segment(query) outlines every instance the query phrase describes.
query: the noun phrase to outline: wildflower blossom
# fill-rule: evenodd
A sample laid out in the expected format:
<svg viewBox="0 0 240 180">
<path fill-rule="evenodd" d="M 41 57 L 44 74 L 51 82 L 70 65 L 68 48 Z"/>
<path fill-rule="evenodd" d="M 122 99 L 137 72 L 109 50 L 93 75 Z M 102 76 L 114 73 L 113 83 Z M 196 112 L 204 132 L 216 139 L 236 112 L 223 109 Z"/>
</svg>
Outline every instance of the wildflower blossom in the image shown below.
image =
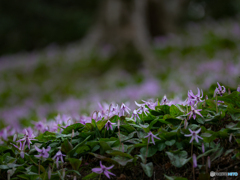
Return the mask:
<svg viewBox="0 0 240 180">
<path fill-rule="evenodd" d="M 52 149 L 51 148 L 49 145 L 47 149 L 44 148 L 44 147 L 41 149 L 39 149 L 36 145 L 35 148 L 40 154 L 39 155 L 35 155 L 35 157 L 39 158 L 43 157 L 41 158 L 48 158 L 49 156 L 48 152 Z"/>
<path fill-rule="evenodd" d="M 202 95 L 200 97 L 200 91 L 198 87 L 197 90 L 198 88 L 198 92 L 195 96 L 192 91 L 193 90 L 188 91 L 188 99 L 189 103 L 191 103 L 191 106 L 193 101 L 194 103 L 197 102 L 195 103 L 202 102 L 201 98 L 203 98 L 203 91 L 201 90 Z"/>
<path fill-rule="evenodd" d="M 191 111 L 186 115 L 189 115 L 190 113 L 189 119 L 191 119 L 192 115 L 195 120 L 196 118 L 196 114 L 201 115 L 199 116 L 204 117 L 198 112 L 202 110 L 200 109 L 196 110 L 196 108 L 195 110 L 193 106 L 191 106 Z"/>
<path fill-rule="evenodd" d="M 240 86 L 238 86 L 237 91 L 240 92 Z"/>
<path fill-rule="evenodd" d="M 148 106 L 149 108 L 154 110 L 157 105 L 157 102 L 155 102 L 155 103 L 150 100 L 148 101 L 141 100 L 145 103 L 144 104 Z"/>
<path fill-rule="evenodd" d="M 100 168 L 94 168 L 91 170 L 95 173 L 100 174 L 104 173 L 110 180 L 110 176 L 108 175 L 111 175 L 116 176 L 116 175 L 108 171 L 109 170 L 113 168 L 115 166 L 113 165 L 109 167 L 107 167 L 101 164 L 103 163 L 100 161 Z"/>
<path fill-rule="evenodd" d="M 10 143 L 21 152 L 20 153 L 21 158 L 24 158 L 24 146 L 20 141 L 20 146 L 19 147 L 14 144 Z"/>
<path fill-rule="evenodd" d="M 164 99 L 162 99 L 160 104 L 163 105 L 168 105 L 170 103 L 165 94 L 163 98 Z"/>
<path fill-rule="evenodd" d="M 198 141 L 199 143 L 198 138 L 203 139 L 203 138 L 197 135 L 201 130 L 201 128 L 196 131 L 192 131 L 190 128 L 189 130 L 191 134 L 185 135 L 187 137 L 193 136 L 192 137 L 190 141 L 191 144 L 194 138 L 198 144 Z"/>
<path fill-rule="evenodd" d="M 135 100 L 135 104 L 139 107 L 138 111 L 144 112 L 146 116 L 147 116 L 146 112 L 148 112 L 148 110 L 145 106 L 145 104 L 138 104 Z"/>
<path fill-rule="evenodd" d="M 128 112 L 126 113 L 130 114 L 129 111 L 132 110 L 123 103 L 122 104 L 120 108 L 120 112 L 124 117 L 124 112 Z"/>
<path fill-rule="evenodd" d="M 138 114 L 141 114 L 141 110 L 139 113 L 137 110 L 134 110 L 132 115 L 131 118 L 134 118 L 135 122 L 137 117 L 138 118 L 140 119 Z"/>
<path fill-rule="evenodd" d="M 57 169 L 59 165 L 59 163 L 58 162 L 60 158 L 63 164 L 64 163 L 63 156 L 65 156 L 67 155 L 64 155 L 60 152 L 62 151 L 60 149 L 53 158 L 53 160 L 56 159 Z"/>
<path fill-rule="evenodd" d="M 112 131 L 113 130 L 112 125 L 117 123 L 112 123 L 108 120 L 106 124 L 105 125 L 105 129 L 106 127 L 108 131 L 110 127 Z"/>
<path fill-rule="evenodd" d="M 35 137 L 33 133 L 31 132 L 29 133 L 25 128 L 25 134 L 24 138 L 21 139 L 16 142 L 20 142 L 23 141 L 23 146 L 25 146 L 25 144 L 28 145 L 29 150 L 30 148 L 30 144 L 32 144 L 31 140 L 37 140 L 33 138 Z"/>
<path fill-rule="evenodd" d="M 150 141 L 150 137 L 151 138 L 154 145 L 155 145 L 154 138 L 159 139 L 159 140 L 161 139 L 152 134 L 152 132 L 150 131 L 147 136 L 143 137 L 146 138 L 148 137 L 148 145 Z"/>
<path fill-rule="evenodd" d="M 220 85 L 217 81 L 218 87 L 217 86 L 214 92 L 214 98 L 216 94 L 219 94 L 221 96 L 226 92 L 226 88 L 224 86 L 220 86 Z"/>
<path fill-rule="evenodd" d="M 202 151 L 204 154 L 205 151 L 205 147 L 203 142 L 202 144 Z"/>
</svg>

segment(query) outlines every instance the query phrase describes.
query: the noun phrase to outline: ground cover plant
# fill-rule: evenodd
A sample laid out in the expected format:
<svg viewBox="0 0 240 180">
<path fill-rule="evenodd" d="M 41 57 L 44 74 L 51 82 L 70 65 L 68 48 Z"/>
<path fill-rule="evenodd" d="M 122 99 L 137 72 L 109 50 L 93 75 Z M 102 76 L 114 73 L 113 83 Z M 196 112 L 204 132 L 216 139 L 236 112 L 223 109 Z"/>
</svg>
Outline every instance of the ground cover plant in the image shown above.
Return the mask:
<svg viewBox="0 0 240 180">
<path fill-rule="evenodd" d="M 78 119 L 64 114 L 48 120 L 36 122 L 34 127 L 25 128 L 20 133 L 11 125 L 2 129 L 0 133 L 1 140 L 0 153 L 0 179 L 7 179 L 101 179 L 176 179 L 210 179 L 209 171 L 230 172 L 240 172 L 239 166 L 240 162 L 240 87 L 231 90 L 216 82 L 214 89 L 210 89 L 213 95 L 207 96 L 198 88 L 187 92 L 188 97 L 185 101 L 178 103 L 169 101 L 166 95 L 160 100 L 151 100 L 139 102 L 135 102 L 135 108 L 133 109 L 124 104 L 99 104 L 99 108 L 88 116 Z"/>
</svg>

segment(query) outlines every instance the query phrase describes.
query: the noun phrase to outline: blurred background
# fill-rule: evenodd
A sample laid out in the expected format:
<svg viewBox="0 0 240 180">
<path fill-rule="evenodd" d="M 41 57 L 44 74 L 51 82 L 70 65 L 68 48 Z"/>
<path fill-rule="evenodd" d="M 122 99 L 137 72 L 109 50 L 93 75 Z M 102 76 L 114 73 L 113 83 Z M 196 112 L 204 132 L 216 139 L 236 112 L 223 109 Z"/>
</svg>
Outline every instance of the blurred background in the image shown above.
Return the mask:
<svg viewBox="0 0 240 180">
<path fill-rule="evenodd" d="M 197 87 L 204 90 L 204 94 L 211 95 L 218 82 L 235 91 L 240 82 L 239 74 L 240 64 L 240 1 L 234 0 L 174 0 L 95 0 L 88 1 L 67 0 L 24 0 L 20 2 L 16 0 L 0 1 L 0 124 L 0 128 L 13 123 L 17 126 L 28 125 L 31 120 L 35 121 L 55 117 L 58 113 L 71 115 L 78 119 L 82 115 L 88 115 L 95 110 L 99 110 L 98 102 L 117 103 L 128 102 L 132 110 L 136 108 L 134 101 L 138 102 L 152 98 L 161 100 L 165 93 L 169 99 L 179 103 L 187 98 L 187 91 L 191 89 L 197 94 Z"/>
</svg>

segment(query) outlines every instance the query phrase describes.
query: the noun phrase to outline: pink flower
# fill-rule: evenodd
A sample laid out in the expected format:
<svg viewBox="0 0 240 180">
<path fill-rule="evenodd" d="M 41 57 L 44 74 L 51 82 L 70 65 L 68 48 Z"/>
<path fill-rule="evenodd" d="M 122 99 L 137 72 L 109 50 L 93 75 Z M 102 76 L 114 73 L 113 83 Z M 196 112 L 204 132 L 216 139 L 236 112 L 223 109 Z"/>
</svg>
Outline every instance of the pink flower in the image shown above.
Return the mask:
<svg viewBox="0 0 240 180">
<path fill-rule="evenodd" d="M 198 144 L 198 141 L 199 143 L 198 138 L 203 139 L 203 138 L 197 135 L 201 130 L 201 127 L 200 129 L 196 131 L 192 131 L 190 128 L 189 130 L 191 134 L 185 135 L 187 137 L 193 136 L 192 137 L 190 141 L 191 144 L 194 138 Z"/>
<path fill-rule="evenodd" d="M 60 158 L 63 164 L 64 163 L 63 156 L 65 156 L 67 155 L 63 155 L 61 152 L 61 150 L 59 150 L 53 158 L 53 160 L 56 159 L 57 169 L 59 165 L 58 162 Z"/>
<path fill-rule="evenodd" d="M 113 130 L 112 125 L 117 123 L 112 123 L 108 120 L 106 124 L 105 125 L 105 129 L 106 127 L 108 131 L 110 127 L 112 131 Z"/>
<path fill-rule="evenodd" d="M 25 144 L 27 144 L 29 149 L 30 149 L 30 144 L 32 144 L 31 140 L 37 140 L 33 138 L 35 137 L 32 132 L 29 133 L 25 128 L 25 134 L 24 138 L 21 139 L 16 142 L 18 142 L 25 141 L 23 142 L 23 146 L 24 148 Z"/>
<path fill-rule="evenodd" d="M 113 168 L 115 166 L 113 165 L 109 167 L 107 167 L 101 164 L 103 163 L 100 161 L 100 168 L 94 168 L 91 170 L 95 173 L 100 174 L 104 173 L 110 180 L 110 176 L 108 175 L 111 175 L 116 176 L 116 175 L 108 171 L 109 170 Z"/>
<path fill-rule="evenodd" d="M 198 92 L 195 96 L 192 91 L 191 89 L 188 93 L 188 97 L 189 99 L 188 100 L 189 104 L 193 105 L 192 104 L 191 102 L 193 102 L 191 101 L 198 103 L 198 102 L 202 102 L 201 98 L 203 98 L 203 91 L 201 90 L 202 95 L 200 97 L 200 91 L 198 87 L 197 90 L 198 88 Z"/>
<path fill-rule="evenodd" d="M 49 145 L 46 150 L 44 147 L 41 149 L 39 149 L 36 145 L 35 148 L 40 154 L 39 155 L 35 155 L 35 157 L 39 158 L 43 157 L 41 158 L 48 158 L 49 156 L 48 152 L 52 149 L 51 148 Z"/>
<path fill-rule="evenodd" d="M 20 141 L 20 146 L 19 147 L 11 143 L 9 144 L 11 144 L 16 148 L 19 150 L 20 150 L 20 155 L 23 159 L 24 157 L 24 147 L 22 143 Z"/>
<path fill-rule="evenodd" d="M 155 145 L 154 138 L 159 139 L 159 140 L 161 139 L 152 134 L 152 132 L 150 131 L 147 136 L 143 137 L 146 138 L 148 137 L 148 145 L 150 141 L 150 137 L 151 138 L 154 145 Z"/>
<path fill-rule="evenodd" d="M 138 114 L 141 114 L 143 112 L 139 111 L 139 112 L 136 110 L 134 110 L 132 115 L 131 118 L 134 118 L 135 122 L 137 117 L 138 118 L 140 119 Z"/>
<path fill-rule="evenodd" d="M 123 102 L 120 108 L 120 111 L 123 116 L 124 116 L 124 112 L 128 112 L 126 113 L 131 114 L 129 112 L 131 109 L 127 107 Z"/>
<path fill-rule="evenodd" d="M 198 112 L 202 110 L 200 109 L 196 110 L 196 108 L 195 110 L 193 106 L 191 106 L 191 111 L 186 115 L 189 115 L 190 113 L 189 119 L 191 119 L 192 115 L 195 120 L 196 118 L 196 114 L 201 115 L 199 116 L 204 117 Z"/>
<path fill-rule="evenodd" d="M 193 157 L 193 167 L 196 168 L 197 166 L 197 159 L 195 154 L 194 153 L 192 159 Z"/>
<path fill-rule="evenodd" d="M 147 117 L 146 111 L 147 113 L 148 111 L 148 110 L 145 106 L 145 104 L 138 104 L 135 100 L 135 104 L 140 108 L 136 111 L 139 111 L 144 112 Z"/>
<path fill-rule="evenodd" d="M 221 96 L 226 92 L 226 88 L 224 86 L 220 86 L 220 85 L 217 81 L 218 87 L 216 87 L 214 94 L 214 98 L 216 94 L 219 94 Z"/>
</svg>

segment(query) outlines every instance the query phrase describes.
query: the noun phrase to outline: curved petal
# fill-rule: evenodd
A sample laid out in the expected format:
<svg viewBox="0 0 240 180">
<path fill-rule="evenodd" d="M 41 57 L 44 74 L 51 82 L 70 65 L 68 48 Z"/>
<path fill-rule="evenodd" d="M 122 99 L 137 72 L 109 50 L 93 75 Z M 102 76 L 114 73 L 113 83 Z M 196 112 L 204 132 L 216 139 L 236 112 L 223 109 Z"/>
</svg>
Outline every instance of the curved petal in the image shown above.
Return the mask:
<svg viewBox="0 0 240 180">
<path fill-rule="evenodd" d="M 115 166 L 113 165 L 109 167 L 106 167 L 107 170 L 109 170 L 113 168 Z"/>
<path fill-rule="evenodd" d="M 46 150 L 47 152 L 51 150 L 51 147 L 49 145 Z"/>
<path fill-rule="evenodd" d="M 38 155 L 33 155 L 38 158 L 39 158 L 43 155 L 40 154 Z"/>
<path fill-rule="evenodd" d="M 196 131 L 195 132 L 197 135 L 201 130 L 201 128 L 200 128 Z"/>
<path fill-rule="evenodd" d="M 104 171 L 104 173 L 110 180 L 110 177 L 108 173 L 108 171 Z"/>
<path fill-rule="evenodd" d="M 192 134 L 191 134 L 188 134 L 183 136 L 188 137 L 192 136 Z"/>
<path fill-rule="evenodd" d="M 194 136 L 195 139 L 198 144 L 199 140 L 198 142 L 198 136 Z"/>
<path fill-rule="evenodd" d="M 102 168 L 93 168 L 92 170 L 94 173 L 101 174 L 103 172 Z"/>
<path fill-rule="evenodd" d="M 192 142 L 194 138 L 194 137 L 193 135 L 190 141 L 191 144 Z"/>
<path fill-rule="evenodd" d="M 42 152 L 42 150 L 35 145 L 35 148 L 38 152 Z"/>
<path fill-rule="evenodd" d="M 190 133 L 192 134 L 194 132 L 189 128 Z"/>
</svg>

